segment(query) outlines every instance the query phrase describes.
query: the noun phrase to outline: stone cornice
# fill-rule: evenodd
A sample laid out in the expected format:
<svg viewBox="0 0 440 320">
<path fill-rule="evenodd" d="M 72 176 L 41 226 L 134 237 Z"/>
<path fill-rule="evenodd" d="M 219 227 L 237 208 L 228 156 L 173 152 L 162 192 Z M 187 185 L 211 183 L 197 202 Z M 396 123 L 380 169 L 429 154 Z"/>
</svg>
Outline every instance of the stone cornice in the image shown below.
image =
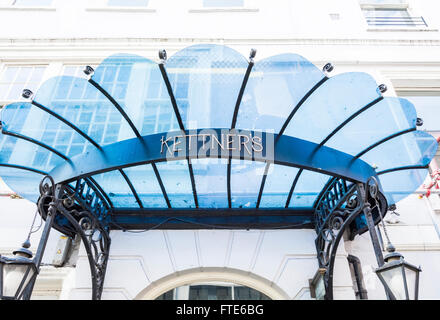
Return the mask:
<svg viewBox="0 0 440 320">
<path fill-rule="evenodd" d="M 412 39 L 399 39 L 391 38 L 387 39 L 373 38 L 272 38 L 268 39 L 260 38 L 256 39 L 242 38 L 141 38 L 41 38 L 37 39 L 31 38 L 0 38 L 0 48 L 4 49 L 6 47 L 11 49 L 28 47 L 31 48 L 50 46 L 52 50 L 66 46 L 70 49 L 77 47 L 91 47 L 95 49 L 111 47 L 116 45 L 133 46 L 137 46 L 142 45 L 146 47 L 156 47 L 158 42 L 166 47 L 180 47 L 189 43 L 215 43 L 229 45 L 246 45 L 251 44 L 274 45 L 361 45 L 402 46 L 440 46 L 440 37 L 437 39 L 421 39 L 416 37 Z"/>
</svg>

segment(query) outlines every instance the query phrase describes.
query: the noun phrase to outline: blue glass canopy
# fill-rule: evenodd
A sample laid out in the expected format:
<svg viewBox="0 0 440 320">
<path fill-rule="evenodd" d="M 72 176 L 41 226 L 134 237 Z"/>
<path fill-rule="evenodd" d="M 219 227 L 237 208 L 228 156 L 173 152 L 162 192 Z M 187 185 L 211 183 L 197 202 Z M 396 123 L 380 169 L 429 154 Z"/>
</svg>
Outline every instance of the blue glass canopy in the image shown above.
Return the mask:
<svg viewBox="0 0 440 320">
<path fill-rule="evenodd" d="M 45 81 L 29 102 L 18 102 L 4 106 L 1 115 L 2 133 L 0 137 L 0 175 L 8 186 L 26 199 L 36 202 L 40 194 L 38 186 L 43 175 L 50 174 L 57 183 L 73 184 L 80 179 L 90 178 L 103 194 L 111 209 L 238 209 L 254 210 L 312 208 L 329 180 L 336 177 L 352 182 L 365 182 L 371 176 L 377 176 L 389 205 L 393 204 L 415 191 L 427 176 L 427 167 L 437 149 L 437 142 L 432 136 L 416 128 L 417 115 L 414 107 L 408 100 L 394 97 L 383 97 L 374 79 L 368 74 L 356 72 L 344 73 L 330 77 L 304 58 L 295 54 L 282 54 L 254 62 L 229 47 L 217 45 L 194 45 L 181 50 L 165 61 L 159 63 L 133 54 L 116 54 L 105 59 L 88 79 L 68 76 L 55 77 Z M 232 137 L 238 137 L 237 148 L 233 148 Z M 213 153 L 214 142 L 221 153 Z"/>
</svg>

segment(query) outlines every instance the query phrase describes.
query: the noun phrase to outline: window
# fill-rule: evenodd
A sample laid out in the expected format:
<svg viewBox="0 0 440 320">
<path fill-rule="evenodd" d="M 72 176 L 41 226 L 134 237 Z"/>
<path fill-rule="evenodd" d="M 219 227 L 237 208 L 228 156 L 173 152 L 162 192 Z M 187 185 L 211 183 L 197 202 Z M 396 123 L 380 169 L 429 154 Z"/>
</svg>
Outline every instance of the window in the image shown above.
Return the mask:
<svg viewBox="0 0 440 320">
<path fill-rule="evenodd" d="M 440 92 L 436 91 L 407 91 L 401 92 L 397 92 L 398 95 L 407 99 L 414 104 L 417 112 L 417 116 L 423 120 L 423 124 L 417 129 L 433 132 L 440 132 Z"/>
<path fill-rule="evenodd" d="M 171 290 L 157 297 L 156 300 L 271 300 L 268 296 L 254 289 L 245 286 L 219 283 L 211 283 L 207 284 L 194 284 L 187 286 L 182 286 Z"/>
<path fill-rule="evenodd" d="M 244 0 L 203 0 L 203 6 L 206 7 L 243 7 L 244 5 Z"/>
<path fill-rule="evenodd" d="M 152 132 L 164 132 L 179 128 L 174 113 L 170 113 L 169 107 L 169 95 L 164 81 L 161 81 L 161 76 L 157 75 L 154 76 L 152 73 L 158 73 L 158 70 L 152 70 L 150 76 L 149 84 L 145 103 L 143 125 L 142 133 L 149 131 Z M 176 88 L 175 97 L 178 104 L 181 108 L 179 109 L 182 120 L 185 123 L 187 117 L 188 97 L 188 75 L 183 73 L 174 73 L 169 68 L 169 80 L 173 88 Z"/>
<path fill-rule="evenodd" d="M 148 6 L 148 4 L 149 0 L 108 0 L 108 6 L 130 7 L 139 7 Z"/>
<path fill-rule="evenodd" d="M 24 88 L 25 89 L 29 89 L 35 93 L 40 84 L 45 70 L 45 66 L 12 66 L 6 66 L 3 72 L 0 79 L 0 100 L 14 101 L 22 99 L 21 95 Z"/>
<path fill-rule="evenodd" d="M 427 27 L 426 23 L 422 16 L 415 16 L 411 14 L 407 2 L 404 0 L 361 0 L 360 3 L 362 11 L 368 25 L 374 27 L 418 27 L 416 26 Z"/>
<path fill-rule="evenodd" d="M 40 6 L 49 6 L 52 4 L 52 0 L 14 0 L 12 3 L 12 5 L 17 6 L 33 6 L 37 7 Z"/>
<path fill-rule="evenodd" d="M 85 75 L 83 71 L 85 67 L 84 65 L 65 65 L 63 68 L 62 74 L 61 75 L 78 77 L 83 78 L 85 77 Z"/>
</svg>

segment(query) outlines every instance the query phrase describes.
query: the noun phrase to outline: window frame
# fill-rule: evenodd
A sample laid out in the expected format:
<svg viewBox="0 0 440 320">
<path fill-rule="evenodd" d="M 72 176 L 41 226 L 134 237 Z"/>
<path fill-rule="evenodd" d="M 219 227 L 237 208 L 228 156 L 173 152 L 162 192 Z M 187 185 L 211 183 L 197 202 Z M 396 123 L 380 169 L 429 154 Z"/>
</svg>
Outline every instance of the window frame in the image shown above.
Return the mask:
<svg viewBox="0 0 440 320">
<path fill-rule="evenodd" d="M 39 4 L 33 5 L 16 5 L 15 2 L 17 0 L 10 0 L 8 1 L 3 1 L 5 4 L 0 5 L 0 10 L 4 10 L 23 11 L 56 11 L 55 2 L 57 0 L 52 0 L 50 4 L 51 5 L 37 5 Z"/>
<path fill-rule="evenodd" d="M 35 93 L 38 89 L 43 83 L 46 79 L 46 75 L 48 70 L 49 64 L 47 63 L 13 63 L 5 62 L 0 68 L 0 84 L 7 83 L 2 81 L 3 76 L 6 71 L 8 67 L 34 67 L 32 68 L 40 67 L 44 68 L 39 82 L 37 87 L 28 88 Z M 0 106 L 4 106 L 11 103 L 18 102 L 26 101 L 26 99 L 22 98 L 21 95 L 17 98 L 9 98 L 6 96 L 0 96 Z M 29 78 L 24 84 L 24 90 L 29 83 Z M 14 81 L 10 81 L 9 84 L 9 90 Z M 16 74 L 14 77 L 16 78 Z"/>
<path fill-rule="evenodd" d="M 11 6 L 22 7 L 52 7 L 54 3 L 54 0 L 50 0 L 50 3 L 46 5 L 40 4 L 32 5 L 16 4 L 17 1 L 20 1 L 18 0 L 11 0 Z"/>
<path fill-rule="evenodd" d="M 188 10 L 189 13 L 203 13 L 234 12 L 259 12 L 259 0 L 243 0 L 243 6 L 226 6 L 208 7 L 204 6 L 204 0 L 192 0 L 193 7 Z"/>
<path fill-rule="evenodd" d="M 391 1 L 387 3 L 376 3 L 373 1 L 369 2 L 368 0 L 360 0 L 359 3 L 360 10 L 363 18 L 364 24 L 366 27 L 367 31 L 424 31 L 429 30 L 436 31 L 431 29 L 423 16 L 413 6 L 412 2 L 405 0 L 400 3 L 394 3 Z M 368 10 L 405 10 L 408 14 L 409 19 L 416 19 L 420 18 L 421 20 L 414 25 L 402 23 L 401 25 L 377 25 L 369 24 L 364 12 Z"/>
<path fill-rule="evenodd" d="M 97 5 L 92 7 L 87 7 L 86 6 L 85 11 L 94 12 L 128 12 L 132 13 L 136 12 L 149 13 L 155 13 L 156 11 L 155 7 L 156 1 L 154 0 L 148 0 L 148 4 L 145 6 L 118 6 L 108 5 L 109 0 L 99 0 Z"/>
</svg>

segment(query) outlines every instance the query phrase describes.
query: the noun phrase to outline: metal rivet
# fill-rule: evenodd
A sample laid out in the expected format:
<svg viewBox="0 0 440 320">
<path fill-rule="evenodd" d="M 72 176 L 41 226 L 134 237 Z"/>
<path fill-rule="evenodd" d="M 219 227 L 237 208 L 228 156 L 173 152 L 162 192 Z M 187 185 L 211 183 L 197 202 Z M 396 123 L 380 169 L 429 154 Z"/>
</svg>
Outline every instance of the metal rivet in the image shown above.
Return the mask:
<svg viewBox="0 0 440 320">
<path fill-rule="evenodd" d="M 164 61 L 167 60 L 167 54 L 165 49 L 161 49 L 163 50 L 159 50 L 159 58 Z"/>
<path fill-rule="evenodd" d="M 322 72 L 332 72 L 334 68 L 332 64 L 330 63 L 329 63 L 325 64 L 325 65 L 322 70 L 324 71 Z"/>
<path fill-rule="evenodd" d="M 91 76 L 94 74 L 94 69 L 90 66 L 86 66 L 83 71 L 86 75 Z"/>
<path fill-rule="evenodd" d="M 387 90 L 387 86 L 384 84 L 382 84 L 378 86 L 379 91 L 382 93 L 386 92 Z"/>
<path fill-rule="evenodd" d="M 33 93 L 30 89 L 24 89 L 22 93 L 22 97 L 26 99 L 28 99 L 32 97 Z"/>
</svg>

